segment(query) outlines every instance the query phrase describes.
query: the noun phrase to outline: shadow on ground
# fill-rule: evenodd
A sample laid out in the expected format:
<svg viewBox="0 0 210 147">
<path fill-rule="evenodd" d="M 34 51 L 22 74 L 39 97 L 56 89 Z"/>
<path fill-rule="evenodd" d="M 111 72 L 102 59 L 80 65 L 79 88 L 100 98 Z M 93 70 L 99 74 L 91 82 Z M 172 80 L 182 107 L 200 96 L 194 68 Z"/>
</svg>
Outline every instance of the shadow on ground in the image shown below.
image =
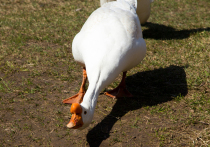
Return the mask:
<svg viewBox="0 0 210 147">
<path fill-rule="evenodd" d="M 98 124 L 92 129 L 88 132 L 87 136 L 87 140 L 90 146 L 100 146 L 103 140 L 105 140 L 110 137 L 110 132 L 115 123 L 128 112 L 134 110 L 139 109 L 143 106 L 150 106 L 155 105 L 166 102 L 171 100 L 175 97 L 180 95 L 185 96 L 188 92 L 186 79 L 186 75 L 184 69 L 187 67 L 172 66 L 168 66 L 170 67 L 157 69 L 150 71 L 140 72 L 126 78 L 126 84 L 129 91 L 135 96 L 132 98 L 126 98 L 118 99 L 109 115 L 108 115 Z M 105 127 L 108 133 L 102 131 Z"/>
<path fill-rule="evenodd" d="M 166 40 L 179 39 L 183 39 L 187 38 L 192 34 L 199 32 L 208 31 L 210 31 L 210 27 L 206 28 L 202 28 L 186 30 L 176 30 L 175 28 L 168 26 L 164 26 L 166 25 L 159 24 L 148 22 L 144 25 L 144 26 L 148 28 L 143 31 L 143 38 L 145 39 L 149 38 L 159 40 Z"/>
</svg>

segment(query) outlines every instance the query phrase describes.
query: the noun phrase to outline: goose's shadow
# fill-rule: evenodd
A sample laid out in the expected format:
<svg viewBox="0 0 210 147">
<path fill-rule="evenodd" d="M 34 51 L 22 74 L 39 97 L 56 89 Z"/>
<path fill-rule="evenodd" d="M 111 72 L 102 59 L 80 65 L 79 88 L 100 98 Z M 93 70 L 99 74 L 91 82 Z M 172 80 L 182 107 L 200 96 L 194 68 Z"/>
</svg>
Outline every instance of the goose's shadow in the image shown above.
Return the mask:
<svg viewBox="0 0 210 147">
<path fill-rule="evenodd" d="M 158 40 L 166 40 L 179 39 L 183 39 L 187 38 L 192 34 L 199 32 L 208 31 L 210 31 L 210 27 L 204 28 L 192 29 L 176 30 L 175 28 L 168 26 L 164 26 L 166 25 L 159 24 L 148 22 L 144 25 L 146 28 L 147 29 L 143 30 L 143 38 L 145 39 L 150 38 Z"/>
<path fill-rule="evenodd" d="M 150 71 L 140 72 L 126 78 L 126 83 L 128 90 L 135 96 L 132 98 L 123 98 L 118 100 L 113 107 L 112 111 L 99 123 L 92 129 L 88 133 L 86 137 L 88 142 L 90 146 L 100 146 L 103 140 L 106 140 L 109 136 L 110 131 L 115 123 L 118 122 L 116 118 L 120 118 L 124 116 L 128 112 L 134 110 L 139 109 L 143 106 L 150 106 L 155 105 L 166 102 L 171 100 L 175 97 L 179 95 L 185 96 L 188 92 L 186 79 L 186 75 L 184 69 L 187 67 L 172 66 L 168 66 L 170 67 L 157 69 Z M 107 130 L 105 132 L 101 130 Z"/>
</svg>

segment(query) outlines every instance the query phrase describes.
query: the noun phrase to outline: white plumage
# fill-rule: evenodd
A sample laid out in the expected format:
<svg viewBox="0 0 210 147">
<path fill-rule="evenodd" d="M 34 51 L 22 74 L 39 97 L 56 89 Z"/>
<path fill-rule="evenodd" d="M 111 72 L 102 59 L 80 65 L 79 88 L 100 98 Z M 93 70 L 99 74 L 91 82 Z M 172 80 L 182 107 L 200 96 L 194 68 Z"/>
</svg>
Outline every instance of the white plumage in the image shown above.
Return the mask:
<svg viewBox="0 0 210 147">
<path fill-rule="evenodd" d="M 81 65 L 86 68 L 88 80 L 89 80 L 89 86 L 84 96 L 83 101 L 80 105 L 82 106 L 82 111 L 81 115 L 83 123 L 82 127 L 77 128 L 82 129 L 86 127 L 91 123 L 93 116 L 98 97 L 101 90 L 113 82 L 120 73 L 128 70 L 132 68 L 141 62 L 145 56 L 146 52 L 146 45 L 144 40 L 142 36 L 142 32 L 138 16 L 136 14 L 136 8 L 137 4 L 136 0 L 117 0 L 117 1 L 104 4 L 103 6 L 94 11 L 85 23 L 81 30 L 75 37 L 73 41 L 72 50 L 74 58 Z M 67 126 L 73 126 L 68 124 Z"/>
<path fill-rule="evenodd" d="M 150 15 L 151 7 L 151 3 L 154 1 L 152 0 L 137 0 L 137 11 L 136 11 L 138 16 L 140 20 L 140 23 L 143 24 L 147 21 Z M 114 0 L 100 0 L 100 4 L 101 6 L 106 3 L 109 2 L 116 1 Z"/>
</svg>

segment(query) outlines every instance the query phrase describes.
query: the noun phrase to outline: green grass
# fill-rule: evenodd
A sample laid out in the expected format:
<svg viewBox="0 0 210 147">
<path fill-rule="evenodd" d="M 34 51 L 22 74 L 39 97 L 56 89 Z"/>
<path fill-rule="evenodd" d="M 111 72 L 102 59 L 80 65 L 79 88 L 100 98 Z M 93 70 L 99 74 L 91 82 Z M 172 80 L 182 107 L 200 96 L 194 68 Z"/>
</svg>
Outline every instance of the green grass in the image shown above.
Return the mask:
<svg viewBox="0 0 210 147">
<path fill-rule="evenodd" d="M 38 0 L 17 0 L 13 1 L 1 0 L 0 5 L 0 146 L 109 146 L 210 146 L 210 47 L 210 23 L 209 0 L 198 1 L 194 0 L 168 1 L 156 0 L 152 4 L 152 10 L 148 23 L 142 26 L 143 35 L 147 45 L 147 54 L 143 62 L 128 72 L 126 80 L 127 88 L 135 96 L 131 98 L 123 98 L 119 100 L 113 100 L 103 95 L 99 96 L 93 120 L 89 128 L 82 131 L 69 130 L 64 126 L 68 123 L 70 115 L 69 110 L 70 106 L 61 104 L 62 100 L 74 94 L 79 90 L 82 78 L 82 69 L 73 59 L 71 48 L 73 38 L 79 31 L 90 14 L 99 7 L 99 0 L 64 1 L 60 0 L 48 0 L 44 1 Z M 119 84 L 121 75 L 107 88 L 111 89 Z"/>
</svg>

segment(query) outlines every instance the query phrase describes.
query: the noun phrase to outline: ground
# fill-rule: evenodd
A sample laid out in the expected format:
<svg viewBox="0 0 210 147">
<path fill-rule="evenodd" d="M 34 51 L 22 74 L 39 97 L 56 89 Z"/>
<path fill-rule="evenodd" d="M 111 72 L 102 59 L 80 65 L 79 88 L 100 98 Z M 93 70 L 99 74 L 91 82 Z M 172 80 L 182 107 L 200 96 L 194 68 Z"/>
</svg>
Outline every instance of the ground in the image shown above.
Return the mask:
<svg viewBox="0 0 210 147">
<path fill-rule="evenodd" d="M 62 100 L 78 93 L 82 79 L 82 69 L 73 59 L 71 48 L 73 38 L 79 31 L 90 14 L 99 7 L 99 0 L 7 0 L 1 0 L 0 5 L 0 146 L 97 146 L 141 146 L 146 147 L 167 146 L 197 146 L 210 147 L 210 140 L 210 36 L 210 0 L 199 1 L 193 0 L 155 0 L 152 4 L 151 16 L 146 24 L 142 26 L 143 35 L 147 45 L 147 54 L 144 60 L 137 66 L 128 72 L 126 80 L 127 89 L 135 96 L 131 98 L 112 99 L 102 94 L 106 90 L 114 88 L 119 84 L 121 75 L 108 87 L 104 89 L 98 99 L 93 121 L 89 127 L 81 131 L 68 129 L 66 125 L 71 115 L 69 111 L 70 105 L 62 104 Z"/>
</svg>

